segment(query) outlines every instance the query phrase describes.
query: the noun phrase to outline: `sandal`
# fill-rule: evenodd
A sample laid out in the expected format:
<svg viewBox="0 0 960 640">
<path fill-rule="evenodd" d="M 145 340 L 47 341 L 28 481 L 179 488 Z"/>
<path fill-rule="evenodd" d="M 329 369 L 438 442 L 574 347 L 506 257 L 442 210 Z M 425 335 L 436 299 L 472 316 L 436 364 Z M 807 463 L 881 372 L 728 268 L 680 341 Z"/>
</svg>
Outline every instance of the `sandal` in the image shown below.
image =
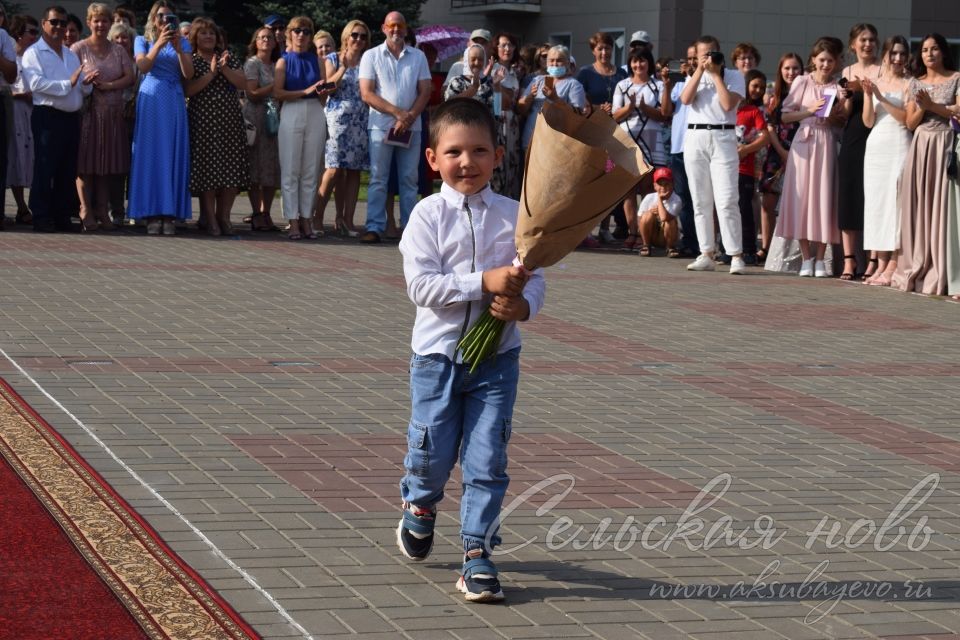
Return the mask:
<svg viewBox="0 0 960 640">
<path fill-rule="evenodd" d="M 639 249 L 639 255 L 642 257 L 651 257 L 651 247 L 648 245 L 642 244 Z"/>
<path fill-rule="evenodd" d="M 679 250 L 675 248 L 670 248 L 667 253 L 667 257 L 670 258 L 680 258 L 681 254 Z"/>
<path fill-rule="evenodd" d="M 756 256 L 757 264 L 763 264 L 767 256 L 768 251 L 768 247 L 763 247 L 757 251 Z"/>
<path fill-rule="evenodd" d="M 637 233 L 628 233 L 626 238 L 621 248 L 621 251 L 628 252 L 633 252 L 637 243 Z"/>
<path fill-rule="evenodd" d="M 29 208 L 25 208 L 17 211 L 15 219 L 15 224 L 22 224 L 27 225 L 32 224 L 33 220 L 32 213 Z"/>
<path fill-rule="evenodd" d="M 843 258 L 845 262 L 849 260 L 854 262 L 854 270 L 851 272 L 846 271 L 846 265 L 844 272 L 838 277 L 842 281 L 850 281 L 854 280 L 857 276 L 856 271 L 856 255 L 844 255 Z"/>
<path fill-rule="evenodd" d="M 876 275 L 876 271 L 878 266 L 879 259 L 877 257 L 868 259 L 868 264 L 867 270 L 862 274 L 861 279 L 865 281 L 871 278 Z M 873 271 L 871 271 L 869 265 L 873 265 Z"/>
</svg>

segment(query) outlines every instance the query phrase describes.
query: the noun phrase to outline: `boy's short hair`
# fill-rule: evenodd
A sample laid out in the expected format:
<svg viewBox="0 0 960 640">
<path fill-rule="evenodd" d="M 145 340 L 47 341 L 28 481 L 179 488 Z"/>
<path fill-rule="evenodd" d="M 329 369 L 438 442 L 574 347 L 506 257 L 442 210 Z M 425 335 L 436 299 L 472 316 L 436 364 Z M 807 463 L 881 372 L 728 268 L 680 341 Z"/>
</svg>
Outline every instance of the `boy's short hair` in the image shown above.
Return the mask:
<svg viewBox="0 0 960 640">
<path fill-rule="evenodd" d="M 429 138 L 429 148 L 436 151 L 441 133 L 447 126 L 458 125 L 478 127 L 485 129 L 489 132 L 492 145 L 496 148 L 497 142 L 497 124 L 489 108 L 472 98 L 454 98 L 443 103 L 430 115 Z"/>
</svg>

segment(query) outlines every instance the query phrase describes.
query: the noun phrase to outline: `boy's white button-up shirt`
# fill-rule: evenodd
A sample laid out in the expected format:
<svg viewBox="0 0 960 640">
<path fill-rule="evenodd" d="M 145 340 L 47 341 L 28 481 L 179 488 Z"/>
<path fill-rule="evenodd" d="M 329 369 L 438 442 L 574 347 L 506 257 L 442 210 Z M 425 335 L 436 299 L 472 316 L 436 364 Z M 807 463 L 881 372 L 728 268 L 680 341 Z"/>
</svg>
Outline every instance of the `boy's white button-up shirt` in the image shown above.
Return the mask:
<svg viewBox="0 0 960 640">
<path fill-rule="evenodd" d="M 519 202 L 495 193 L 487 186 L 477 194 L 467 196 L 444 184 L 440 192 L 421 200 L 414 208 L 400 243 L 408 295 L 417 307 L 411 345 L 414 352 L 421 355 L 440 353 L 457 362 L 456 345 L 494 296 L 482 292 L 482 271 L 510 265 L 516 256 L 515 229 Z M 543 305 L 546 284 L 540 269 L 533 272 L 522 293 L 530 308 L 529 319 L 534 317 Z M 521 338 L 515 322 L 505 326 L 498 354 L 520 346 Z"/>
</svg>

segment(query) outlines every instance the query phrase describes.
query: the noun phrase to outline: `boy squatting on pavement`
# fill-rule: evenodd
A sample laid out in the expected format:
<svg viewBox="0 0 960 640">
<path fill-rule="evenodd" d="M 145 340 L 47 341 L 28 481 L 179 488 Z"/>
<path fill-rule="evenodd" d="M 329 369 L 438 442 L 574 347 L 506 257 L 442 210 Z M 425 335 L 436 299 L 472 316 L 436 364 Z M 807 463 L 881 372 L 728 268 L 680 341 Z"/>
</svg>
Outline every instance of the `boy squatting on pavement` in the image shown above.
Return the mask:
<svg viewBox="0 0 960 640">
<path fill-rule="evenodd" d="M 507 450 L 519 374 L 520 337 L 516 322 L 532 319 L 544 304 L 545 283 L 541 272 L 510 266 L 516 254 L 514 234 L 519 202 L 494 193 L 488 183 L 504 152 L 496 143 L 496 125 L 489 110 L 476 100 L 460 98 L 443 103 L 431 117 L 427 161 L 443 178 L 441 191 L 420 201 L 414 208 L 400 244 L 408 295 L 417 306 L 410 367 L 411 416 L 401 489 L 404 513 L 397 530 L 397 543 L 404 556 L 422 562 L 432 551 L 437 504 L 444 497 L 444 487 L 459 456 L 462 470 L 461 533 L 465 559 L 457 587 L 469 602 L 497 602 L 504 598 L 490 554 L 499 543 L 499 514 L 508 484 Z M 488 304 L 494 317 L 507 322 L 496 357 L 481 363 L 472 375 L 457 354 L 456 344 Z"/>
</svg>

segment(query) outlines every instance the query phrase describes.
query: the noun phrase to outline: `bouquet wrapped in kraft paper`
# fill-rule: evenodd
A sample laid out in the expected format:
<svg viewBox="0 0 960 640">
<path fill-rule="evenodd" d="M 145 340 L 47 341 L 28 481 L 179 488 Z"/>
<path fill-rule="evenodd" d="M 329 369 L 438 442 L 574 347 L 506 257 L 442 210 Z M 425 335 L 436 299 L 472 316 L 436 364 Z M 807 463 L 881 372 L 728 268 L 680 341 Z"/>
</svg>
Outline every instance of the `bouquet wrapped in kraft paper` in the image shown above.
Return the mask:
<svg viewBox="0 0 960 640">
<path fill-rule="evenodd" d="M 516 264 L 530 270 L 554 265 L 575 249 L 591 231 L 631 190 L 642 177 L 653 169 L 644 160 L 642 152 L 630 135 L 605 113 L 596 110 L 589 118 L 580 114 L 567 104 L 548 102 L 538 116 L 535 131 L 526 153 L 526 163 L 515 237 L 517 252 Z M 504 322 L 493 317 L 488 310 L 484 311 L 458 345 L 465 363 L 471 364 L 471 371 L 481 362 L 497 353 Z"/>
</svg>

